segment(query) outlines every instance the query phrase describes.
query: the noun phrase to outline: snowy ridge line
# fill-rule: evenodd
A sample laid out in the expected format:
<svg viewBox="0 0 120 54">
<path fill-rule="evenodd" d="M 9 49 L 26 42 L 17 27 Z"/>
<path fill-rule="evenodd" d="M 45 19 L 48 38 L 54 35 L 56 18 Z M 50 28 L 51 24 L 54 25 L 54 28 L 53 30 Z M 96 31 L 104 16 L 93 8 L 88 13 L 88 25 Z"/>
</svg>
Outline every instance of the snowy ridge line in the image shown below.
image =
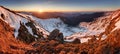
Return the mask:
<svg viewBox="0 0 120 54">
<path fill-rule="evenodd" d="M 45 36 L 43 37 L 45 37 L 50 34 L 49 33 L 46 29 L 43 28 L 45 27 L 40 26 L 42 25 L 38 23 L 34 20 L 39 18 L 34 17 L 34 16 L 22 13 L 16 13 L 26 18 L 32 22 L 34 23 L 35 27 L 39 29 L 40 33 L 42 31 L 43 32 Z"/>
<path fill-rule="evenodd" d="M 22 13 L 16 13 L 18 14 L 25 17 L 29 20 L 34 23 L 34 25 L 38 26 L 37 27 L 38 29 L 38 27 L 43 30 L 47 32 L 48 33 L 50 32 L 44 28 L 41 23 L 36 22 L 36 20 L 39 20 L 37 17 L 30 15 Z"/>
<path fill-rule="evenodd" d="M 0 8 L 1 7 L 8 11 L 21 17 L 25 18 L 25 17 L 16 13 L 16 12 L 4 7 L 5 6 L 1 6 L 0 4 Z"/>
<path fill-rule="evenodd" d="M 42 28 L 43 28 L 45 27 L 41 26 L 42 25 L 36 22 L 35 21 L 35 17 L 37 20 L 37 17 L 31 15 L 20 13 L 15 13 L 26 18 L 30 20 L 36 25 L 38 25 Z M 33 20 L 33 18 L 34 18 L 34 19 Z M 46 31 L 47 31 L 47 30 L 46 29 Z"/>
<path fill-rule="evenodd" d="M 45 28 L 41 28 L 39 24 L 38 25 L 36 21 L 35 23 L 35 21 L 30 18 L 32 17 L 27 16 L 27 15 L 15 13 L 15 12 L 3 7 L 4 6 L 0 6 L 0 15 L 3 15 L 1 16 L 0 17 L 2 19 L 9 24 L 11 24 L 9 25 L 15 29 L 14 34 L 15 37 L 17 37 L 19 33 L 18 34 L 18 29 L 19 31 L 21 24 L 20 26 L 20 22 L 23 23 L 26 28 L 27 28 L 28 32 L 32 35 L 34 35 L 32 29 L 31 27 L 30 29 L 30 27 L 26 25 L 26 23 L 31 22 L 33 23 L 37 31 L 38 32 L 42 32 L 46 35 L 50 34 L 48 32 L 43 29 Z M 40 30 L 37 30 L 38 29 Z"/>
</svg>

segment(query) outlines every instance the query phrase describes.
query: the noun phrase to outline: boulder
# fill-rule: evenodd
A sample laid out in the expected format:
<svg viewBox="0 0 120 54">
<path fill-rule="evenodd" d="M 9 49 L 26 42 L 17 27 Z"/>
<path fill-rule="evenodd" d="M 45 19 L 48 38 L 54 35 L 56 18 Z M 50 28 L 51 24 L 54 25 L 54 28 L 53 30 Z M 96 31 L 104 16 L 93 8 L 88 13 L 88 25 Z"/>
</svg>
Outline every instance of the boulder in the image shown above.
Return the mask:
<svg viewBox="0 0 120 54">
<path fill-rule="evenodd" d="M 80 39 L 76 38 L 72 43 L 77 44 L 81 43 Z"/>
<path fill-rule="evenodd" d="M 63 33 L 58 33 L 60 34 L 56 37 L 56 41 L 57 39 L 60 43 L 64 43 L 64 39 L 62 38 L 64 38 Z"/>
<path fill-rule="evenodd" d="M 58 29 L 54 29 L 50 34 L 48 37 L 49 40 L 52 40 L 56 38 L 59 34 L 59 30 Z"/>
<path fill-rule="evenodd" d="M 64 41 L 63 37 L 63 33 L 60 33 L 58 29 L 56 29 L 52 31 L 48 37 L 49 40 L 56 40 L 60 42 L 61 43 L 65 42 Z"/>
</svg>

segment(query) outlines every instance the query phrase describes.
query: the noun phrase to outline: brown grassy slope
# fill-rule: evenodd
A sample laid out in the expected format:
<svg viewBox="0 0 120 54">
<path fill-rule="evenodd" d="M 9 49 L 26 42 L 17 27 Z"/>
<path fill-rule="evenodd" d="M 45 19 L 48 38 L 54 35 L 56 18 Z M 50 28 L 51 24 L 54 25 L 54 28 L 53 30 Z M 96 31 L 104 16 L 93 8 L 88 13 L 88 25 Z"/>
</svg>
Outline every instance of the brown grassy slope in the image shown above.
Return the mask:
<svg viewBox="0 0 120 54">
<path fill-rule="evenodd" d="M 23 54 L 25 50 L 30 49 L 31 49 L 30 46 L 26 45 L 25 44 L 21 42 L 16 40 L 13 36 L 13 29 L 6 23 L 0 19 L 0 54 L 4 53 L 9 54 L 7 53 L 18 54 Z"/>
</svg>

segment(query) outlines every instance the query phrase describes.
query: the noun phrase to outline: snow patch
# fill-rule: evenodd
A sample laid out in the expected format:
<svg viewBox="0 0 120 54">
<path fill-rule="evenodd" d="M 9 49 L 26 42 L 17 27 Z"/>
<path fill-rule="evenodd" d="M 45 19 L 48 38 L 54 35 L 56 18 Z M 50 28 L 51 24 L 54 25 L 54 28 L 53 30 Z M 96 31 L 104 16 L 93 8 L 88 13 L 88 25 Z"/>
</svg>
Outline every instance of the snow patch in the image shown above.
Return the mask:
<svg viewBox="0 0 120 54">
<path fill-rule="evenodd" d="M 115 25 L 116 27 L 111 31 L 115 31 L 115 30 L 120 28 L 120 19 Z"/>
<path fill-rule="evenodd" d="M 80 41 L 81 39 L 81 43 L 88 42 L 89 39 L 92 39 L 90 38 L 81 38 Z"/>
<path fill-rule="evenodd" d="M 120 15 L 120 11 L 116 11 L 112 16 L 112 20 L 113 19 L 119 16 Z"/>
<path fill-rule="evenodd" d="M 34 35 L 32 31 L 32 28 L 31 27 L 27 27 L 26 25 L 26 27 L 28 31 L 31 35 Z"/>
</svg>

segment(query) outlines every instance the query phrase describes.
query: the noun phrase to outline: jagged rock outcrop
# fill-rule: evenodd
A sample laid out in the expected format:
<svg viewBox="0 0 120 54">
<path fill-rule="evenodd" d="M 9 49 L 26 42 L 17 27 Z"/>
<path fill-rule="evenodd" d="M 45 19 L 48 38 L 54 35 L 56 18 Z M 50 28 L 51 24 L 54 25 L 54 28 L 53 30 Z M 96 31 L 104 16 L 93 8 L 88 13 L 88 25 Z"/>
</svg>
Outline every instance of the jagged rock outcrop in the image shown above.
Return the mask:
<svg viewBox="0 0 120 54">
<path fill-rule="evenodd" d="M 26 43 L 30 43 L 34 41 L 35 41 L 36 37 L 35 39 L 35 36 L 31 35 L 28 31 L 24 24 L 20 23 L 20 29 L 18 31 L 19 33 L 17 39 Z"/>
<path fill-rule="evenodd" d="M 65 42 L 64 41 L 63 37 L 63 33 L 59 33 L 61 32 L 57 29 L 54 29 L 50 34 L 48 37 L 49 40 L 56 40 L 60 42 L 61 43 Z"/>
<path fill-rule="evenodd" d="M 59 30 L 57 29 L 56 29 L 52 31 L 48 37 L 49 40 L 52 40 L 56 38 L 59 34 Z"/>
<path fill-rule="evenodd" d="M 32 29 L 33 34 L 38 36 L 38 38 L 45 37 L 42 35 L 44 35 L 42 31 L 40 33 L 38 28 L 35 28 L 34 21 L 29 21 L 31 22 L 26 23 L 26 26 L 31 27 L 29 28 L 33 28 Z"/>
</svg>

